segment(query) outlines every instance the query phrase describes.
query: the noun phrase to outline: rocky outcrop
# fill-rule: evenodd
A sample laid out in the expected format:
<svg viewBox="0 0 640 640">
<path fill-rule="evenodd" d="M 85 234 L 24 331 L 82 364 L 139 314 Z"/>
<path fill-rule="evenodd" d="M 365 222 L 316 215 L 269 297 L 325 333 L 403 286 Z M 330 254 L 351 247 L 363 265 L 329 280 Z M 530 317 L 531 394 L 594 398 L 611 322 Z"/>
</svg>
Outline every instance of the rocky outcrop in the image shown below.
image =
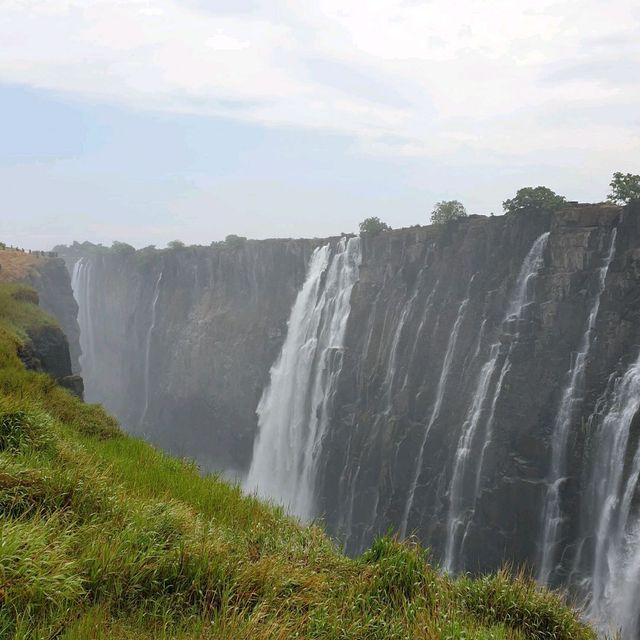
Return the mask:
<svg viewBox="0 0 640 640">
<path fill-rule="evenodd" d="M 82 377 L 72 372 L 69 345 L 65 335 L 59 327 L 51 326 L 43 326 L 27 330 L 28 340 L 19 350 L 18 354 L 27 369 L 44 373 L 51 375 L 59 385 L 67 389 L 82 399 L 84 392 L 84 386 Z"/>
</svg>

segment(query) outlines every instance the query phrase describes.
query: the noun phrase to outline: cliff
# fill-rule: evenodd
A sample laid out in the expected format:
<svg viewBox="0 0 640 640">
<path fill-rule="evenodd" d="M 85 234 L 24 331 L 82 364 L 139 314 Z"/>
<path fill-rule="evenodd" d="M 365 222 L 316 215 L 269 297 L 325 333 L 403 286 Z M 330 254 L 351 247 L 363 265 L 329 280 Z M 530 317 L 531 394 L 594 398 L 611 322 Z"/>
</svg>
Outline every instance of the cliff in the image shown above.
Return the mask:
<svg viewBox="0 0 640 640">
<path fill-rule="evenodd" d="M 640 247 L 640 210 L 606 205 L 574 205 L 560 210 L 494 218 L 469 218 L 442 228 L 416 227 L 363 238 L 358 247 L 357 274 L 344 263 L 345 247 L 330 241 L 325 261 L 309 261 L 317 241 L 293 240 L 250 242 L 243 245 L 126 252 L 76 245 L 63 253 L 78 288 L 88 394 L 114 411 L 128 428 L 208 467 L 237 472 L 273 469 L 308 488 L 311 503 L 300 514 L 324 517 L 330 532 L 345 542 L 348 552 L 358 553 L 389 527 L 424 540 L 447 571 L 487 571 L 507 560 L 534 568 L 541 583 L 567 586 L 589 603 L 592 619 L 611 617 L 633 638 L 638 622 L 633 603 L 640 597 L 635 569 L 640 546 L 631 544 L 638 519 L 637 480 L 640 470 L 636 397 L 640 399 Z M 300 358 L 282 357 L 288 321 L 308 324 L 294 327 Z M 259 419 L 275 442 L 253 447 Z M 304 414 L 314 433 L 291 432 L 293 421 Z M 289 501 L 276 487 L 271 498 Z M 281 434 L 268 414 L 282 422 Z"/>
<path fill-rule="evenodd" d="M 354 293 L 346 340 L 347 358 L 342 372 L 330 440 L 326 445 L 320 508 L 333 530 L 340 531 L 353 551 L 360 549 L 374 535 L 405 520 L 407 532 L 417 531 L 444 558 L 451 507 L 451 484 L 464 426 L 476 428 L 465 445 L 469 449 L 457 517 L 470 520 L 458 567 L 484 571 L 506 559 L 533 566 L 537 563 L 541 508 L 544 504 L 553 424 L 573 358 L 580 348 L 598 284 L 598 272 L 609 249 L 613 230 L 618 227 L 617 244 L 601 303 L 574 422 L 578 425 L 589 417 L 612 372 L 636 358 L 640 337 L 637 264 L 640 236 L 637 214 L 607 206 L 582 206 L 552 214 L 534 214 L 529 217 L 462 221 L 435 240 L 431 230 L 417 229 L 382 235 L 365 243 L 359 283 Z M 535 291 L 515 326 L 502 326 L 523 260 L 539 236 L 549 231 L 542 268 L 531 283 Z M 567 505 L 574 503 L 579 489 L 570 480 L 564 488 Z M 580 443 L 574 442 L 571 469 L 580 469 Z M 497 344 L 508 346 L 492 366 L 492 347 Z M 413 487 L 417 451 L 423 452 L 417 485 Z M 442 379 L 447 347 L 453 347 L 446 378 Z M 450 339 L 458 316 L 461 320 L 455 346 Z M 441 391 L 441 406 L 435 420 L 432 411 Z M 404 513 L 412 488 L 415 492 L 408 514 Z"/>
</svg>

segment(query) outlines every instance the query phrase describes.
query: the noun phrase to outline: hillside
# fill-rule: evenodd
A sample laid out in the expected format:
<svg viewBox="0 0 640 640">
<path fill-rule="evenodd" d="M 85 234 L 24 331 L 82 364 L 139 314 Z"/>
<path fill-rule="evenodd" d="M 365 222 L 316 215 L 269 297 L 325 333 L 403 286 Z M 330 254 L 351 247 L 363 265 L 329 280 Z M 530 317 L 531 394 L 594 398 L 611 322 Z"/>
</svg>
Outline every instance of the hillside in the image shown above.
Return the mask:
<svg viewBox="0 0 640 640">
<path fill-rule="evenodd" d="M 317 526 L 305 527 L 214 477 L 202 477 L 194 466 L 168 456 L 137 439 L 124 435 L 102 408 L 85 404 L 60 387 L 46 374 L 26 371 L 17 355 L 33 326 L 53 322 L 32 303 L 36 297 L 23 286 L 2 284 L 0 292 L 0 638 L 150 638 L 456 638 L 528 638 L 589 639 L 595 637 L 554 594 L 540 590 L 523 577 L 509 578 L 506 572 L 477 580 L 446 578 L 428 564 L 428 554 L 417 545 L 400 544 L 387 537 L 376 541 L 370 550 L 354 560 L 343 556 Z"/>
</svg>

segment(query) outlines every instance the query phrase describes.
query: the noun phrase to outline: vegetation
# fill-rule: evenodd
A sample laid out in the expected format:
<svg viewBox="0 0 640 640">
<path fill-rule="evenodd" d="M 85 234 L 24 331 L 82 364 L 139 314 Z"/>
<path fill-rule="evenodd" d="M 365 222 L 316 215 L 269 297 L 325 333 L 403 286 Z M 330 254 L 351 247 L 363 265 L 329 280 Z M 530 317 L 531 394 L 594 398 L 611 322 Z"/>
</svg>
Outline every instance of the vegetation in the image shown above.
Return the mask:
<svg viewBox="0 0 640 640">
<path fill-rule="evenodd" d="M 167 247 L 170 249 L 180 249 L 185 247 L 185 243 L 179 240 L 174 240 L 169 242 L 168 241 Z"/>
<path fill-rule="evenodd" d="M 227 235 L 224 242 L 226 246 L 230 248 L 235 249 L 243 247 L 246 243 L 247 239 L 246 237 L 240 236 L 233 234 L 229 234 L 231 235 Z"/>
<path fill-rule="evenodd" d="M 467 212 L 462 203 L 456 200 L 449 201 L 442 201 L 435 204 L 431 216 L 431 223 L 440 225 L 462 218 L 467 217 Z"/>
<path fill-rule="evenodd" d="M 0 638 L 26 638 L 155 640 L 161 638 L 243 640 L 306 638 L 372 640 L 438 638 L 595 640 L 595 636 L 553 593 L 542 591 L 523 575 L 513 578 L 505 572 L 478 580 L 450 578 L 437 572 L 428 562 L 428 554 L 415 543 L 400 544 L 388 536 L 379 540 L 357 560 L 342 556 L 317 526 L 303 527 L 269 506 L 214 477 L 202 477 L 195 466 L 168 456 L 137 439 L 121 434 L 114 421 L 100 407 L 87 405 L 57 386 L 49 376 L 25 371 L 15 353 L 29 323 L 49 321 L 30 300 L 25 288 L 0 284 Z"/>
<path fill-rule="evenodd" d="M 31 253 L 15 250 L 7 249 L 5 250 L 0 250 L 0 282 L 13 282 L 17 280 L 26 278 L 38 264 L 41 259 L 40 253 Z"/>
<path fill-rule="evenodd" d="M 391 227 L 386 223 L 382 221 L 377 217 L 369 217 L 362 221 L 359 226 L 360 231 L 360 235 L 365 235 L 374 236 L 378 234 L 383 231 L 391 230 Z"/>
<path fill-rule="evenodd" d="M 134 247 L 124 242 L 114 241 L 111 248 L 115 252 L 123 257 L 135 254 L 136 250 Z"/>
<path fill-rule="evenodd" d="M 607 199 L 611 202 L 619 204 L 627 204 L 640 201 L 640 175 L 636 174 L 615 172 L 610 183 L 611 192 Z"/>
<path fill-rule="evenodd" d="M 543 186 L 529 187 L 518 190 L 514 198 L 503 201 L 503 207 L 506 214 L 515 214 L 542 211 L 553 211 L 558 209 L 565 205 L 566 201 L 565 197 L 558 195 L 549 188 Z"/>
</svg>

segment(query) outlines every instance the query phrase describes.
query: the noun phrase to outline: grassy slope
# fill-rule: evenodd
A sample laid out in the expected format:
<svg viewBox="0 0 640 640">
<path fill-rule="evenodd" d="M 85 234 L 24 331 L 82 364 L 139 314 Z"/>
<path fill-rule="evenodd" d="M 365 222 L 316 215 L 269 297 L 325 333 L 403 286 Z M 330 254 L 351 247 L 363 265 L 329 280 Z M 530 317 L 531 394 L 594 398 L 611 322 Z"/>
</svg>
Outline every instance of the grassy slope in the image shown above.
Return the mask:
<svg viewBox="0 0 640 640">
<path fill-rule="evenodd" d="M 12 282 L 26 278 L 33 269 L 41 262 L 46 260 L 34 254 L 24 253 L 16 250 L 0 248 L 0 282 Z"/>
<path fill-rule="evenodd" d="M 275 510 L 214 477 L 201 478 L 197 469 L 119 431 L 114 421 L 98 407 L 85 405 L 43 375 L 26 372 L 14 353 L 28 323 L 51 321 L 27 302 L 15 301 L 16 289 L 0 284 L 0 638 L 58 638 L 68 640 L 94 638 L 220 638 L 224 639 L 303 638 L 514 638 L 593 639 L 595 634 L 581 625 L 556 595 L 541 591 L 523 577 L 512 579 L 504 573 L 477 581 L 466 579 L 452 580 L 435 572 L 422 548 L 381 538 L 359 559 L 348 559 L 338 552 L 318 527 L 302 527 Z"/>
</svg>

